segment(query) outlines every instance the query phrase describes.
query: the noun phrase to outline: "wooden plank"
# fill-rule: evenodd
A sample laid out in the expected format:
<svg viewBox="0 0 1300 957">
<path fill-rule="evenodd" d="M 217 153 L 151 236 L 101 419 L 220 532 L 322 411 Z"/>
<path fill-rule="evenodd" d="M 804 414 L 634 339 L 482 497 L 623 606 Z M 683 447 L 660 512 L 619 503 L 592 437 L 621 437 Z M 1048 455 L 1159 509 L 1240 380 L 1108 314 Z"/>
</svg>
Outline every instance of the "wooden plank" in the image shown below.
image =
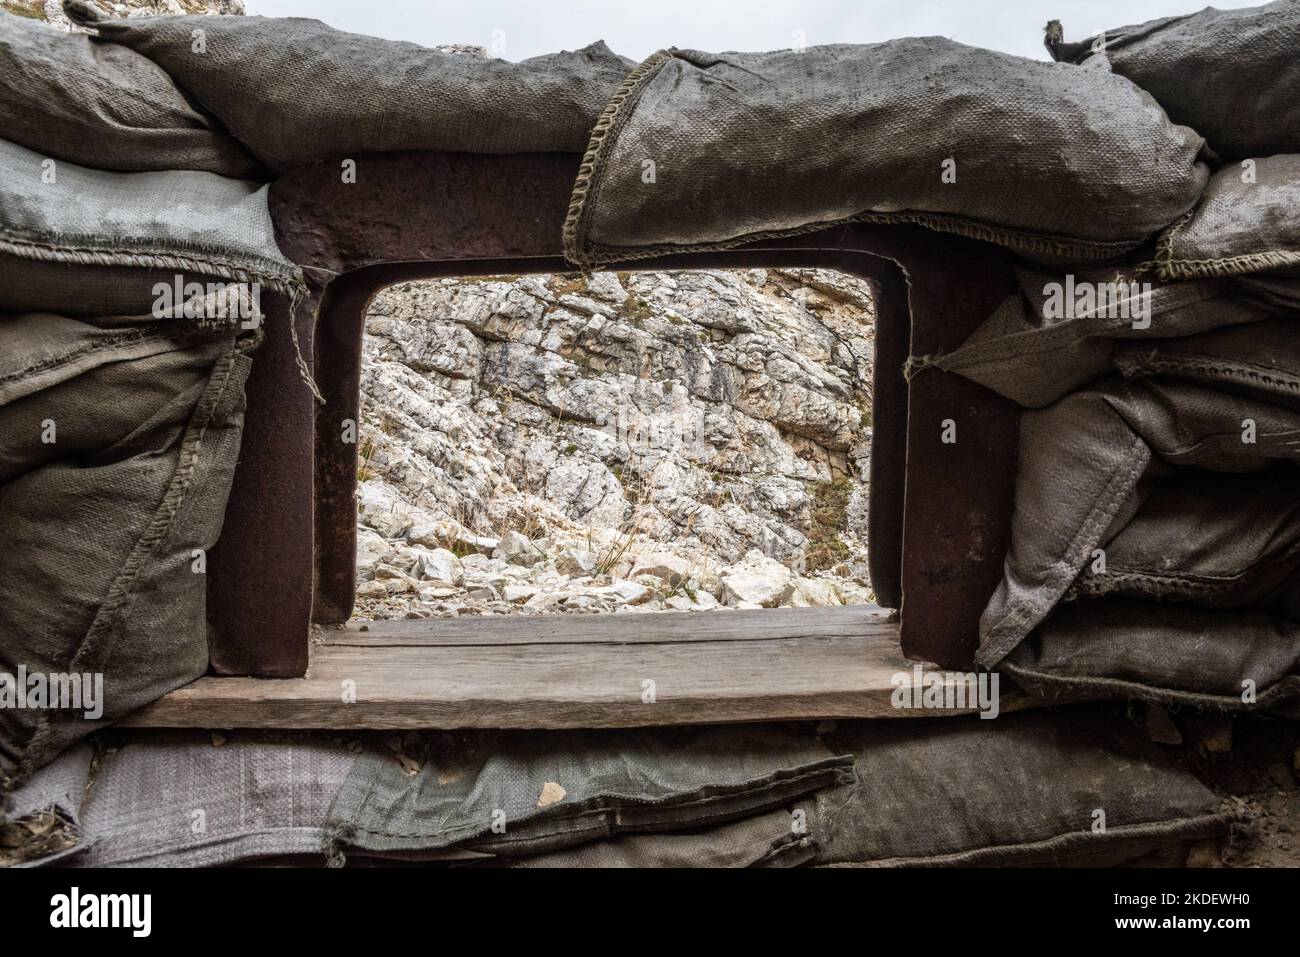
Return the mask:
<svg viewBox="0 0 1300 957">
<path fill-rule="evenodd" d="M 352 623 L 344 627 L 314 629 L 315 642 L 322 644 L 373 647 L 406 645 L 425 646 L 601 643 L 615 644 L 768 640 L 818 635 L 823 637 L 874 634 L 896 636 L 898 629 L 887 620 L 894 613 L 871 604 L 822 608 L 788 608 L 753 610 L 718 610 L 709 612 L 589 614 L 466 617 L 450 619 L 398 620 Z"/>
<path fill-rule="evenodd" d="M 308 676 L 300 679 L 206 677 L 163 698 L 119 723 L 128 727 L 250 727 L 294 729 L 517 728 L 559 729 L 825 718 L 876 718 L 945 715 L 954 711 L 896 709 L 891 701 L 897 673 L 912 674 L 914 665 L 898 651 L 897 625 L 867 608 L 661 614 L 510 619 L 512 634 L 488 644 L 499 619 L 460 631 L 443 622 L 372 623 L 370 633 L 348 628 L 339 640 L 315 644 Z M 627 629 L 604 641 L 592 636 L 608 623 Z M 534 626 L 543 640 L 528 642 L 525 625 Z M 682 637 L 692 627 L 704 640 Z M 371 645 L 360 640 L 368 635 L 379 640 Z M 770 628 L 755 618 L 771 617 Z M 356 701 L 343 700 L 350 689 Z M 472 633 L 477 643 L 463 642 Z"/>
</svg>

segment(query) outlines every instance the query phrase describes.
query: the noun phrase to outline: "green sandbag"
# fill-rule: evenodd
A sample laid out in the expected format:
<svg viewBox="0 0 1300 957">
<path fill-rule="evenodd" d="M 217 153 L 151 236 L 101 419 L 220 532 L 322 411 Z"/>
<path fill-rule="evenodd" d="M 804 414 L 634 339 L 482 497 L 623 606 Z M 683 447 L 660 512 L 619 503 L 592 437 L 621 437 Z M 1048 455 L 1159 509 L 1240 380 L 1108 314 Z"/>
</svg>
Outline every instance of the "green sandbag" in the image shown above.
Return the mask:
<svg viewBox="0 0 1300 957">
<path fill-rule="evenodd" d="M 811 834 L 819 846 L 817 863 L 875 866 L 956 866 L 1069 865 L 1111 863 L 1163 845 L 1225 833 L 1231 820 L 1211 792 L 1188 772 L 1177 768 L 1134 726 L 1099 706 L 1008 713 L 991 722 L 972 718 L 911 721 L 865 721 L 845 723 L 826 739 L 830 748 L 854 754 L 855 783 L 818 793 Z"/>
<path fill-rule="evenodd" d="M 1163 283 L 1129 269 L 1083 270 L 1065 274 L 1017 270 L 1021 292 L 1006 299 L 959 348 L 946 354 L 913 358 L 912 367 L 934 367 L 957 373 L 1029 408 L 1046 407 L 1074 390 L 1115 371 L 1115 353 L 1133 354 L 1160 349 L 1167 342 L 1224 327 L 1257 323 L 1280 312 L 1294 311 L 1300 317 L 1300 284 L 1243 277 Z M 1083 298 L 1085 288 L 1096 298 L 1098 289 L 1113 290 L 1102 306 L 1090 308 Z M 1287 301 L 1289 287 L 1294 287 L 1295 303 Z"/>
<path fill-rule="evenodd" d="M 1085 696 L 1121 697 L 1226 710 L 1274 709 L 1294 704 L 1300 693 L 1300 622 L 1261 610 L 1204 608 L 1113 597 L 1064 604 L 1038 629 L 999 664 L 999 670 L 1013 678 L 1017 684 L 1049 700 Z"/>
<path fill-rule="evenodd" d="M 1238 475 L 1285 467 L 1291 469 L 1300 458 L 1300 411 L 1253 396 L 1236 394 L 1172 378 L 1123 379 L 1113 375 L 1046 408 L 1022 415 L 1011 545 L 1002 580 L 981 617 L 978 662 L 993 668 L 1045 619 L 1101 548 L 1133 519 L 1141 507 L 1140 479 L 1170 474 L 1173 467 Z"/>
</svg>

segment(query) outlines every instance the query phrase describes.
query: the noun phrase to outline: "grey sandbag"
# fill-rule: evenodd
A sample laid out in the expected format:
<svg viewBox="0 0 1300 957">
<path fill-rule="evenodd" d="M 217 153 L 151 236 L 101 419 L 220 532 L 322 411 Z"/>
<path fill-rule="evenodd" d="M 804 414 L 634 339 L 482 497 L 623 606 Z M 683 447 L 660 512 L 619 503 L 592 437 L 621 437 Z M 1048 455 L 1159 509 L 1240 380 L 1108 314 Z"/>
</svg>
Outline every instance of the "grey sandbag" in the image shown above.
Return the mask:
<svg viewBox="0 0 1300 957">
<path fill-rule="evenodd" d="M 1183 219 L 1168 228 L 1158 239 L 1155 263 L 1160 278 L 1168 280 L 1255 272 L 1300 266 L 1300 152 L 1263 157 L 1228 166 L 1215 173 L 1197 207 Z M 1300 92 L 1292 91 L 1293 102 L 1300 102 Z M 1293 58 L 1300 61 L 1300 50 L 1293 50 Z M 1300 5 L 1296 21 L 1300 24 Z M 1300 105 L 1295 106 L 1299 118 Z"/>
<path fill-rule="evenodd" d="M 1179 466 L 1233 474 L 1257 472 L 1300 459 L 1300 412 L 1252 396 L 1235 394 L 1176 379 L 1154 378 L 1123 379 L 1116 375 L 1070 395 L 1051 406 L 1022 414 L 1011 544 L 1002 579 L 981 617 L 978 663 L 992 668 L 1045 619 L 1088 563 L 1096 560 L 1095 552 L 1132 520 L 1140 508 L 1139 480 Z"/>
<path fill-rule="evenodd" d="M 90 786 L 78 804 L 74 820 L 80 849 L 59 862 L 80 867 L 153 866 L 226 866 L 292 855 L 311 855 L 319 865 L 326 862 L 323 827 L 328 809 L 356 758 L 355 748 L 333 735 L 236 732 L 215 735 L 209 732 L 169 731 L 101 736 Z M 40 772 L 32 783 L 41 786 L 66 763 L 81 756 L 83 749 L 77 747 Z"/>
<path fill-rule="evenodd" d="M 197 171 L 117 173 L 85 168 L 67 162 L 57 163 L 52 178 L 39 153 L 0 139 L 0 178 L 4 183 L 4 201 L 0 206 L 0 312 L 50 312 L 67 315 L 147 315 L 156 308 L 156 283 L 172 283 L 177 274 L 258 285 L 295 297 L 304 293 L 301 271 L 278 251 L 267 203 L 268 187 Z"/>
<path fill-rule="evenodd" d="M 160 66 L 126 47 L 100 42 L 81 32 L 69 33 L 38 21 L 0 11 L 0 128 L 6 138 L 47 157 L 105 170 L 128 171 L 176 169 L 199 170 L 239 178 L 258 176 L 257 163 L 239 144 L 195 110 Z"/>
<path fill-rule="evenodd" d="M 1089 270 L 1060 275 L 1019 268 L 1020 293 L 1010 296 L 956 351 L 941 355 L 914 357 L 910 364 L 914 373 L 930 366 L 957 373 L 1029 408 L 1046 407 L 1076 389 L 1115 371 L 1115 353 L 1157 349 L 1165 342 L 1228 326 L 1255 323 L 1293 308 L 1284 298 L 1281 302 L 1274 284 L 1248 276 L 1173 283 L 1150 282 L 1150 277 L 1129 269 Z M 1094 299 L 1086 301 L 1079 290 L 1091 290 Z M 1095 295 L 1101 289 L 1111 290 L 1104 297 Z M 1300 316 L 1299 298 L 1294 308 Z"/>
<path fill-rule="evenodd" d="M 400 785 L 426 814 L 419 838 L 368 858 L 366 850 L 346 843 L 348 863 L 421 861 L 522 866 L 787 866 L 803 864 L 1056 864 L 1127 858 L 1165 844 L 1223 833 L 1232 819 L 1194 777 L 1173 767 L 1141 733 L 1103 708 L 1089 707 L 1006 714 L 994 722 L 963 718 L 843 722 L 829 735 L 817 736 L 811 723 L 584 733 L 443 734 L 422 739 L 435 746 L 429 756 L 411 747 L 418 735 L 408 734 L 400 755 L 376 742 L 346 741 L 324 734 L 166 732 L 100 735 L 93 771 L 88 747 L 70 750 L 15 796 L 21 811 L 61 807 L 79 843 L 60 862 L 75 865 L 224 865 L 293 857 L 322 862 L 337 838 L 340 810 L 356 821 L 358 784 L 376 784 L 390 799 Z M 503 821 L 506 831 L 484 846 L 481 822 Z M 776 785 L 818 765 L 826 772 L 806 777 L 797 788 Z M 429 759 L 412 778 L 403 770 L 416 756 Z M 1096 809 L 1105 811 L 1105 829 L 1097 830 Z M 576 786 L 560 796 L 560 779 Z"/>
<path fill-rule="evenodd" d="M 810 799 L 803 807 L 775 810 L 700 830 L 682 833 L 648 833 L 630 834 L 536 856 L 512 860 L 510 866 L 528 868 L 722 868 L 799 866 L 811 862 L 816 856 L 815 843 L 794 811 L 810 816 L 813 803 Z"/>
<path fill-rule="evenodd" d="M 1248 325 L 1227 326 L 1192 336 L 1155 342 L 1116 342 L 1112 360 L 1114 367 L 1126 377 L 1157 376 L 1176 378 L 1214 387 L 1221 390 L 1256 397 L 1291 409 L 1300 405 L 1300 311 Z"/>
<path fill-rule="evenodd" d="M 1300 622 L 1261 610 L 1204 608 L 1111 597 L 1063 604 L 1031 636 L 999 664 L 999 669 L 1018 684 L 1050 701 L 1057 696 L 1102 695 L 1234 710 L 1275 707 L 1300 696 Z"/>
<path fill-rule="evenodd" d="M 844 723 L 827 739 L 831 748 L 854 753 L 856 782 L 817 794 L 814 838 L 820 847 L 817 863 L 883 866 L 1092 864 L 1127 858 L 1166 844 L 1225 833 L 1232 819 L 1206 787 L 1159 752 L 1141 731 L 1097 705 L 1006 714 L 991 722 L 958 717 L 941 721 L 867 721 Z M 1097 810 L 1104 812 L 1104 827 L 1097 829 Z"/>
<path fill-rule="evenodd" d="M 760 54 L 665 50 L 644 61 L 615 95 L 595 128 L 575 187 L 565 228 L 565 255 L 579 264 L 608 263 L 680 250 L 721 248 L 851 221 L 914 223 L 1010 246 L 1028 255 L 1083 260 L 1114 259 L 1181 217 L 1193 206 L 1209 175 L 1198 157 L 1204 142 L 1193 130 L 1171 124 L 1155 101 L 1129 82 L 1102 69 L 1043 63 L 930 37 L 863 46 L 837 45 Z"/>
<path fill-rule="evenodd" d="M 519 62 L 435 51 L 414 44 L 343 32 L 311 19 L 232 16 L 176 16 L 109 20 L 89 3 L 65 0 L 64 9 L 72 20 L 153 60 L 275 172 L 318 161 L 395 150 L 461 151 L 474 153 L 581 152 L 604 104 L 634 64 L 597 42 L 579 51 L 546 55 Z M 203 53 L 194 52 L 194 31 L 200 31 L 206 45 Z"/>
<path fill-rule="evenodd" d="M 194 557 L 215 545 L 221 526 L 242 432 L 245 381 L 251 361 L 233 333 L 206 332 L 171 323 L 128 323 L 116 318 L 99 326 L 65 317 L 14 315 L 0 317 L 0 514 L 0 671 L 17 685 L 17 676 L 82 676 L 82 685 L 102 674 L 101 709 L 7 707 L 0 710 L 0 794 L 18 783 L 80 737 L 200 676 L 207 670 L 206 580 Z M 106 340 L 103 326 L 126 337 Z"/>
<path fill-rule="evenodd" d="M 1056 60 L 1082 64 L 1092 58 L 1107 59 L 1115 72 L 1131 80 L 1156 98 L 1175 122 L 1191 127 L 1206 138 L 1212 148 L 1227 159 L 1300 152 L 1300 61 L 1300 1 L 1282 0 L 1262 6 L 1222 11 L 1211 7 L 1194 14 L 1165 18 L 1109 31 L 1083 41 L 1067 43 L 1053 37 L 1049 28 L 1048 47 Z"/>
<path fill-rule="evenodd" d="M 611 731 L 416 736 L 403 747 L 407 763 L 390 754 L 369 754 L 357 763 L 330 812 L 332 841 L 345 853 L 435 854 L 454 846 L 506 858 L 549 852 L 625 833 L 685 830 L 750 816 L 849 778 L 850 758 L 833 754 L 804 726 L 733 725 L 701 728 L 630 729 Z M 418 763 L 418 772 L 408 776 L 410 762 Z"/>
<path fill-rule="evenodd" d="M 1223 475 L 1198 469 L 1182 470 L 1171 476 L 1152 479 L 1138 490 L 1142 500 L 1133 519 L 1104 545 L 1104 561 L 1089 562 L 1072 585 L 1065 599 L 1119 596 L 1165 602 L 1181 602 L 1204 608 L 1264 608 L 1300 622 L 1300 468 L 1289 462 L 1259 474 Z"/>
</svg>

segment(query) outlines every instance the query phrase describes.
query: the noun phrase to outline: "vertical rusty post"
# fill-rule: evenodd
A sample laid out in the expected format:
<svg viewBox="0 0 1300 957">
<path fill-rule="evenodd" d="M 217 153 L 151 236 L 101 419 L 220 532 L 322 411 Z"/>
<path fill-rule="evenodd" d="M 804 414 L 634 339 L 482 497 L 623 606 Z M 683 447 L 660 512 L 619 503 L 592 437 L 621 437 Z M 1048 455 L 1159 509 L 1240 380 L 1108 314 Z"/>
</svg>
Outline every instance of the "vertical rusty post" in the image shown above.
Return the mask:
<svg viewBox="0 0 1300 957">
<path fill-rule="evenodd" d="M 217 674 L 292 677 L 304 675 L 308 662 L 308 634 L 312 602 L 313 534 L 313 436 L 314 399 L 298 373 L 288 324 L 291 320 L 288 302 L 283 297 L 267 295 L 264 300 L 266 338 L 255 354 L 246 389 L 248 407 L 242 444 L 221 536 L 208 559 L 208 618 L 211 667 Z M 312 361 L 312 310 L 309 305 L 298 310 L 298 334 L 309 369 Z"/>
<path fill-rule="evenodd" d="M 963 671 L 973 667 L 980 617 L 1001 576 L 1009 542 L 1020 414 L 1017 405 L 960 376 L 932 368 L 915 373 L 909 391 L 900 638 L 905 655 Z M 957 349 L 1015 288 L 1010 255 L 996 246 L 938 235 L 929 242 L 925 259 L 908 264 L 912 316 L 911 355 L 923 357 Z"/>
<path fill-rule="evenodd" d="M 354 273 L 334 281 L 324 293 L 316 332 L 315 375 L 327 402 L 316 417 L 316 504 L 313 511 L 316 540 L 314 622 L 336 624 L 350 619 L 355 601 L 356 569 L 356 491 L 360 433 L 360 380 L 364 313 L 375 287 Z"/>
</svg>

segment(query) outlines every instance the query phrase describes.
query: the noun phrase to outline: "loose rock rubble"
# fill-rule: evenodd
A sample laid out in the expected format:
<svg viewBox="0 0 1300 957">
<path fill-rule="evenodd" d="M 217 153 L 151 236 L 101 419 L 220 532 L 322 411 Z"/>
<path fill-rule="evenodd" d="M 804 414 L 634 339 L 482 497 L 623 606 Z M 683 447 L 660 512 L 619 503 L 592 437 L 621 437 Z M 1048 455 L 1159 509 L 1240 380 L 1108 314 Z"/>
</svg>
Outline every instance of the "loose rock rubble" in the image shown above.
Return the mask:
<svg viewBox="0 0 1300 957">
<path fill-rule="evenodd" d="M 580 612 L 631 612 L 846 604 L 872 601 L 865 563 L 874 312 L 868 288 L 850 277 L 816 270 L 532 276 L 412 283 L 391 287 L 377 298 L 367 319 L 359 477 L 358 615 L 369 618 Z"/>
</svg>

